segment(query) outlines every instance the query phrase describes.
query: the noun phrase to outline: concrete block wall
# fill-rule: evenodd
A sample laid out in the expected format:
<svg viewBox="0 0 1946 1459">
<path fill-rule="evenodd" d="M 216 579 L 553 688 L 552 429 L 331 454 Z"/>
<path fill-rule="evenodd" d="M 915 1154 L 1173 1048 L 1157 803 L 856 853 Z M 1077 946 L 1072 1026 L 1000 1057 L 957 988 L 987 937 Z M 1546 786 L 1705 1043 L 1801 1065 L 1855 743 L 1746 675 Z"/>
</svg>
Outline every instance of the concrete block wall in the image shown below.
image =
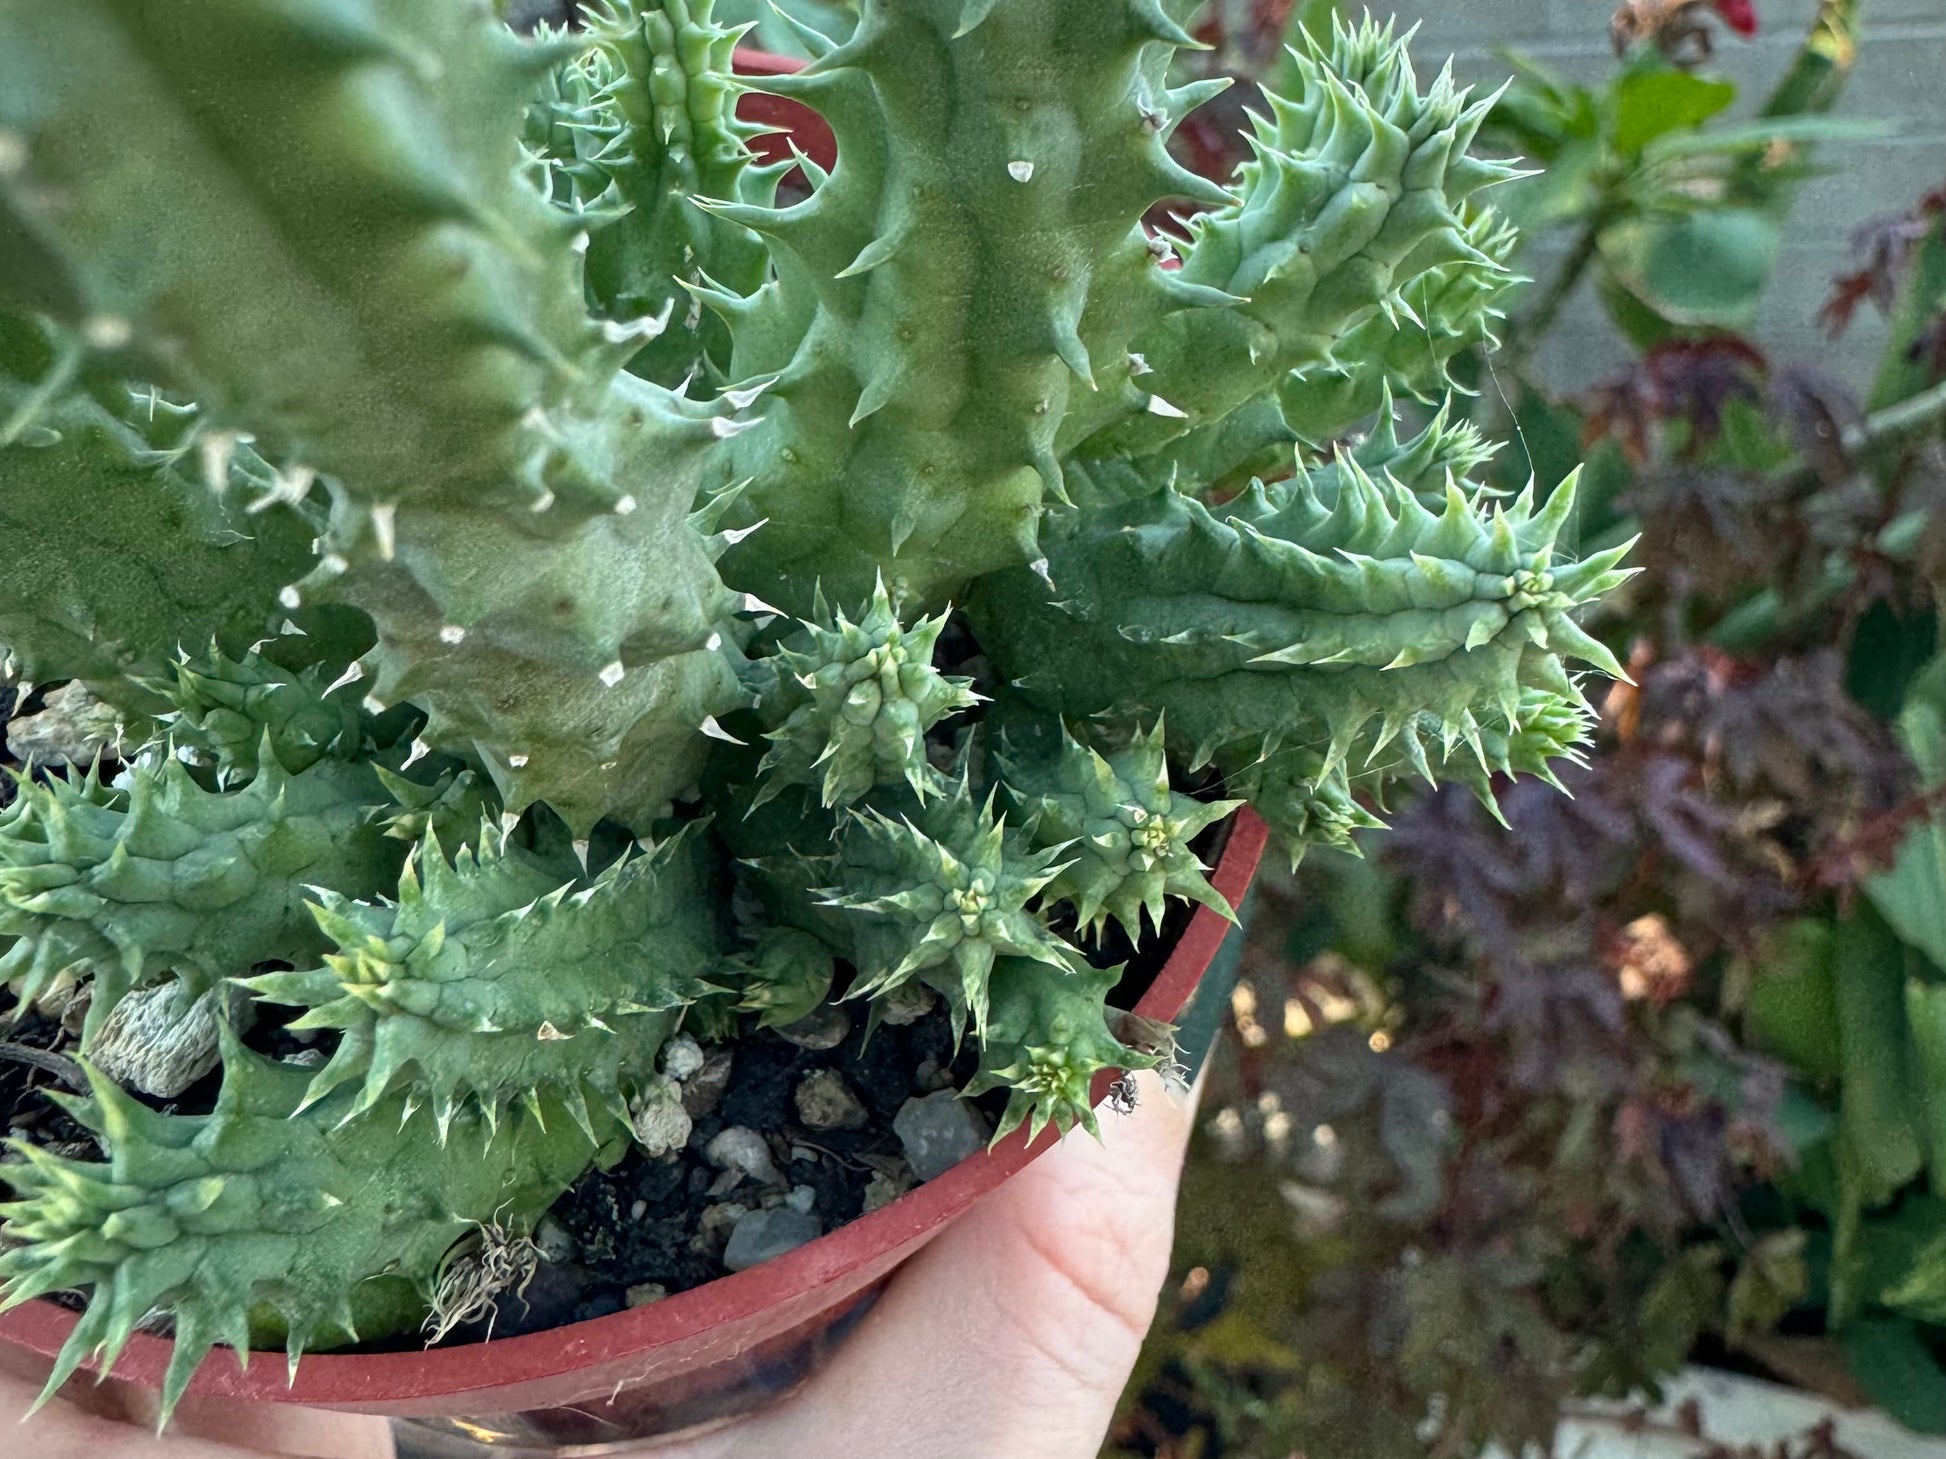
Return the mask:
<svg viewBox="0 0 1946 1459">
<path fill-rule="evenodd" d="M 1874 214 L 1907 207 L 1926 191 L 1946 183 L 1946 0 L 1863 0 L 1864 34 L 1858 63 L 1840 111 L 1846 115 L 1886 119 L 1899 130 L 1888 140 L 1825 147 L 1818 160 L 1826 172 L 1804 188 L 1790 220 L 1778 268 L 1753 332 L 1778 358 L 1820 361 L 1860 387 L 1870 379 L 1885 332 L 1868 308 L 1844 340 L 1833 346 L 1815 322 L 1831 275 L 1845 265 L 1851 231 Z M 1497 50 L 1517 49 L 1576 80 L 1593 83 L 1613 72 L 1608 30 L 1616 0 L 1392 0 L 1401 19 L 1422 21 L 1416 52 L 1425 66 L 1453 53 L 1465 79 L 1495 85 L 1509 73 Z M 1746 110 L 1781 76 L 1817 8 L 1816 0 L 1756 0 L 1764 31 L 1755 43 L 1725 33 L 1714 66 L 1742 87 Z M 1626 355 L 1585 289 L 1565 316 L 1540 361 L 1546 377 L 1573 389 L 1611 371 Z M 1552 258 L 1537 250 L 1527 271 L 1542 279 Z"/>
</svg>

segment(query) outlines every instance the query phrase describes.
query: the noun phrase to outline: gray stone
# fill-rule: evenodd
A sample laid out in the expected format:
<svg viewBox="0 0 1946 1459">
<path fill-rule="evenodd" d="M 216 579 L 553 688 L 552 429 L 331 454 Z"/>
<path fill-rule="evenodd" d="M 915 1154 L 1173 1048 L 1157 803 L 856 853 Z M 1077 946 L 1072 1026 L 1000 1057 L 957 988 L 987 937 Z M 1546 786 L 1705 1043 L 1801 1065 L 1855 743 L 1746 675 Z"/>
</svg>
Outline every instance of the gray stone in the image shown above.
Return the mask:
<svg viewBox="0 0 1946 1459">
<path fill-rule="evenodd" d="M 937 1006 L 938 996 L 931 988 L 915 980 L 899 984 L 877 997 L 875 1005 L 882 1021 L 891 1026 L 905 1026 L 917 1021 Z"/>
<path fill-rule="evenodd" d="M 20 760 L 44 765 L 57 764 L 87 765 L 113 745 L 120 744 L 121 730 L 118 712 L 97 698 L 79 682 L 72 682 L 47 692 L 38 713 L 12 720 L 7 727 L 8 749 Z"/>
<path fill-rule="evenodd" d="M 679 1083 L 686 1081 L 704 1067 L 706 1060 L 701 1047 L 694 1038 L 686 1034 L 681 1034 L 670 1040 L 663 1050 L 662 1059 L 663 1072 L 671 1079 Z"/>
<path fill-rule="evenodd" d="M 991 1134 L 981 1113 L 950 1091 L 941 1091 L 919 1098 L 908 1099 L 894 1118 L 894 1127 L 913 1173 L 920 1181 L 931 1180 L 986 1146 Z"/>
<path fill-rule="evenodd" d="M 673 1079 L 664 1074 L 648 1082 L 642 1094 L 631 1107 L 631 1123 L 636 1139 L 650 1157 L 659 1157 L 683 1149 L 691 1136 L 693 1121 L 681 1102 L 681 1091 Z"/>
<path fill-rule="evenodd" d="M 826 1051 L 843 1042 L 850 1030 L 850 1018 L 844 1011 L 830 1004 L 823 1004 L 801 1019 L 777 1029 L 779 1035 L 797 1046 L 814 1051 Z"/>
<path fill-rule="evenodd" d="M 805 1127 L 812 1130 L 853 1130 L 863 1128 L 868 1122 L 868 1112 L 837 1071 L 827 1069 L 814 1072 L 801 1081 L 794 1092 L 794 1101 L 800 1119 Z"/>
<path fill-rule="evenodd" d="M 722 1202 L 705 1207 L 699 1219 L 698 1229 L 691 1239 L 691 1248 L 699 1253 L 720 1256 L 735 1225 L 750 1213 L 750 1208 L 738 1202 Z"/>
<path fill-rule="evenodd" d="M 653 1282 L 646 1282 L 629 1286 L 625 1292 L 625 1305 L 629 1308 L 644 1306 L 662 1300 L 668 1296 L 668 1289 L 664 1284 Z"/>
<path fill-rule="evenodd" d="M 733 1057 L 729 1050 L 717 1050 L 707 1055 L 701 1067 L 683 1082 L 681 1100 L 684 1110 L 695 1120 L 714 1111 L 724 1095 L 732 1073 Z"/>
<path fill-rule="evenodd" d="M 954 1077 L 951 1068 L 934 1059 L 929 1058 L 921 1061 L 914 1071 L 913 1087 L 930 1092 L 953 1087 Z"/>
<path fill-rule="evenodd" d="M 816 1205 L 817 1193 L 813 1187 L 806 1185 L 797 1185 L 792 1187 L 782 1203 L 791 1209 L 806 1214 L 812 1213 Z"/>
<path fill-rule="evenodd" d="M 128 1088 L 163 1099 L 177 1096 L 214 1068 L 219 1060 L 218 1037 L 220 1016 L 227 998 L 240 1029 L 247 1022 L 252 1003 L 243 989 L 212 988 L 196 998 L 187 997 L 183 984 L 171 982 L 133 991 L 122 998 L 110 1013 L 89 1050 L 90 1061 L 105 1075 Z"/>
<path fill-rule="evenodd" d="M 914 1183 L 909 1168 L 901 1161 L 896 1172 L 881 1171 L 874 1174 L 867 1184 L 863 1193 L 862 1212 L 867 1214 L 889 1204 L 903 1195 L 913 1187 Z"/>
<path fill-rule="evenodd" d="M 732 1231 L 723 1256 L 724 1265 L 731 1273 L 746 1270 L 816 1239 L 823 1234 L 823 1224 L 819 1217 L 787 1207 L 749 1212 L 739 1219 Z"/>
<path fill-rule="evenodd" d="M 557 1218 L 547 1215 L 542 1218 L 535 1232 L 535 1242 L 544 1260 L 552 1264 L 562 1264 L 573 1260 L 576 1254 L 576 1244 L 572 1236 Z"/>
<path fill-rule="evenodd" d="M 768 1143 L 759 1132 L 742 1126 L 730 1126 L 719 1132 L 706 1146 L 704 1152 L 705 1159 L 718 1170 L 739 1172 L 742 1176 L 767 1184 L 781 1183 Z"/>
</svg>

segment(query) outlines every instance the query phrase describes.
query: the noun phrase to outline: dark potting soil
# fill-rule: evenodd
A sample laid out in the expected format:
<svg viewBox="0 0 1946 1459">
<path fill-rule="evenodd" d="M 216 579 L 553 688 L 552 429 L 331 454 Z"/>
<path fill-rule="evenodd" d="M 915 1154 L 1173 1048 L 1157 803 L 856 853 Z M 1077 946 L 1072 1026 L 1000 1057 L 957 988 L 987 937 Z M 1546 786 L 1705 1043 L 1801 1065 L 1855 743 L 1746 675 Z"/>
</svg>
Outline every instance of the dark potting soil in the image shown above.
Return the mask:
<svg viewBox="0 0 1946 1459">
<path fill-rule="evenodd" d="M 868 1186 L 876 1176 L 904 1184 L 905 1161 L 891 1122 L 908 1099 L 967 1082 L 978 1063 L 970 1042 L 954 1054 L 949 1021 L 941 1008 L 904 1027 L 882 1025 L 865 1042 L 863 1010 L 844 1009 L 853 1025 L 841 1043 L 825 1051 L 801 1047 L 766 1029 L 726 1047 L 732 1058 L 729 1084 L 713 1107 L 694 1115 L 691 1139 L 680 1152 L 652 1158 L 635 1146 L 611 1171 L 592 1171 L 554 1207 L 540 1244 L 546 1251 L 554 1241 L 567 1249 L 541 1263 L 522 1294 L 502 1298 L 489 1324 L 494 1336 L 530 1332 L 613 1313 L 629 1304 L 630 1289 L 653 1283 L 672 1294 L 725 1275 L 722 1254 L 730 1223 L 708 1216 L 713 1208 L 776 1208 L 795 1187 L 828 1232 L 862 1215 Z M 809 1130 L 801 1124 L 794 1095 L 805 1079 L 821 1071 L 835 1071 L 867 1113 L 862 1128 Z M 766 1185 L 746 1177 L 727 1190 L 704 1153 L 715 1136 L 734 1126 L 758 1132 L 766 1142 L 779 1179 Z M 486 1338 L 488 1320 L 457 1328 L 448 1342 Z"/>
</svg>

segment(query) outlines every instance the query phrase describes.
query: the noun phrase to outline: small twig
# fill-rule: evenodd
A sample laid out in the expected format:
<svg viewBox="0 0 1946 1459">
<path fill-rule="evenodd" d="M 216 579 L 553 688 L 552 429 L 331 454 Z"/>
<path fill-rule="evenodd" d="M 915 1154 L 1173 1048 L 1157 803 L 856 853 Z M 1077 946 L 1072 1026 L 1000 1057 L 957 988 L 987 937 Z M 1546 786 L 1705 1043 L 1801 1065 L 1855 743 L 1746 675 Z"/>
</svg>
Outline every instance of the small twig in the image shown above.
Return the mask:
<svg viewBox="0 0 1946 1459">
<path fill-rule="evenodd" d="M 1587 224 L 1543 291 L 1531 306 L 1515 317 L 1504 352 L 1517 367 L 1526 357 L 1528 343 L 1545 337 L 1598 255 L 1600 236 L 1605 220 L 1598 218 Z"/>
<path fill-rule="evenodd" d="M 16 1043 L 0 1042 L 0 1060 L 7 1060 L 39 1068 L 75 1091 L 84 1094 L 89 1093 L 89 1084 L 80 1066 L 74 1061 L 60 1054 Z"/>
<path fill-rule="evenodd" d="M 1946 424 L 1946 380 L 1928 390 L 1880 410 L 1844 430 L 1841 440 L 1844 456 L 1857 462 L 1879 457 L 1899 447 L 1926 436 Z M 1821 474 L 1809 460 L 1802 460 L 1780 469 L 1772 479 L 1786 490 L 1799 490 L 1816 484 Z"/>
</svg>

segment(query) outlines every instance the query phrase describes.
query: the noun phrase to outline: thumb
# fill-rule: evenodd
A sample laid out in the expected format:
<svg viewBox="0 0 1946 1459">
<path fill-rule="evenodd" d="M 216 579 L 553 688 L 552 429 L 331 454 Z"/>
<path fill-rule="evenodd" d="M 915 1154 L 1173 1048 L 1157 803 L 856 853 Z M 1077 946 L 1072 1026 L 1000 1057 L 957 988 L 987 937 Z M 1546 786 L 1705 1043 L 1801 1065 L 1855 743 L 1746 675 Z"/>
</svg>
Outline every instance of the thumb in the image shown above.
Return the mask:
<svg viewBox="0 0 1946 1459">
<path fill-rule="evenodd" d="M 902 1459 L 1086 1459 L 1096 1455 L 1155 1310 L 1171 1250 L 1175 1197 L 1194 1103 L 1144 1073 L 1134 1113 L 1104 1118 L 1100 1142 L 1079 1132 L 1005 1184 L 909 1262 L 820 1378 L 800 1394 L 719 1437 L 725 1459 L 754 1459 L 791 1451 L 808 1459 L 850 1459 L 860 1453 Z"/>
</svg>

